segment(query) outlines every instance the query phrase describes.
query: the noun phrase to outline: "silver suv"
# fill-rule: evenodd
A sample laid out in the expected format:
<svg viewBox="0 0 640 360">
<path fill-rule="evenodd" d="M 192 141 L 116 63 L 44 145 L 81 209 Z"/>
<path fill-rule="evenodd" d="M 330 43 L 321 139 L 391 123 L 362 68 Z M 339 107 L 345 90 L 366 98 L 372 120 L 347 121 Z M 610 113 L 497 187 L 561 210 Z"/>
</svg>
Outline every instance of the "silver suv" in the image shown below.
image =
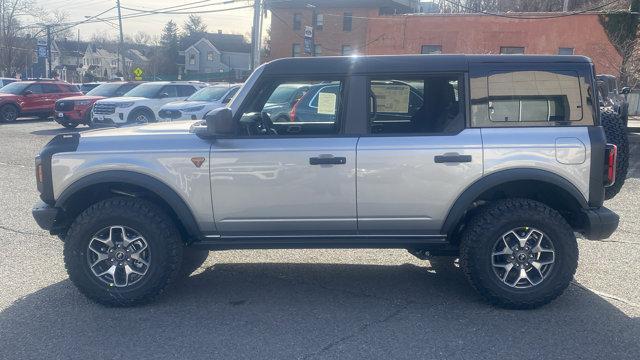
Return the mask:
<svg viewBox="0 0 640 360">
<path fill-rule="evenodd" d="M 419 56 L 297 58 L 277 60 L 259 67 L 226 108 L 217 109 L 200 122 L 173 122 L 55 136 L 36 159 L 37 181 L 42 200 L 32 212 L 39 225 L 64 239 L 64 257 L 71 281 L 88 297 L 103 304 L 125 306 L 149 302 L 180 274 L 199 266 L 210 250 L 270 248 L 402 248 L 419 257 L 450 260 L 459 257 L 460 267 L 476 290 L 491 303 L 510 308 L 533 308 L 549 302 L 564 291 L 576 271 L 578 253 L 575 232 L 589 239 L 607 239 L 618 226 L 618 215 L 603 207 L 604 188 L 615 181 L 616 146 L 607 145 L 600 120 L 592 62 L 577 56 Z M 265 109 L 277 89 L 303 83 L 310 89 L 288 105 L 291 116 L 273 120 Z"/>
</svg>

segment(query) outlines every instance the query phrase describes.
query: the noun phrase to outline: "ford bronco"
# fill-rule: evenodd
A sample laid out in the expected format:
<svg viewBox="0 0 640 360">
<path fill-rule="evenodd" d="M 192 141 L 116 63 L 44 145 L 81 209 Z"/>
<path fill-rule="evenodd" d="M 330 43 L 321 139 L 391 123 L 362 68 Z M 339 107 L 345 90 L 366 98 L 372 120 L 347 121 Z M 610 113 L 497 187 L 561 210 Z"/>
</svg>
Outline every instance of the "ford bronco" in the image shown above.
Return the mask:
<svg viewBox="0 0 640 360">
<path fill-rule="evenodd" d="M 87 297 L 104 304 L 122 306 L 141 304 L 157 297 L 187 266 L 200 266 L 208 250 L 272 248 L 401 248 L 421 258 L 459 257 L 459 266 L 475 289 L 490 303 L 509 308 L 532 308 L 546 304 L 561 294 L 575 274 L 578 258 L 576 234 L 592 240 L 608 238 L 618 226 L 618 216 L 603 206 L 604 189 L 615 182 L 616 146 L 608 145 L 600 121 L 593 63 L 587 58 L 578 56 L 500 56 L 418 55 L 408 56 L 338 57 L 282 59 L 261 65 L 226 107 L 212 111 L 205 120 L 162 123 L 59 135 L 51 140 L 36 159 L 36 175 L 41 201 L 32 211 L 38 224 L 64 240 L 64 258 L 70 279 Z M 273 120 L 265 109 L 272 96 L 292 84 L 310 84 L 295 117 Z"/>
</svg>

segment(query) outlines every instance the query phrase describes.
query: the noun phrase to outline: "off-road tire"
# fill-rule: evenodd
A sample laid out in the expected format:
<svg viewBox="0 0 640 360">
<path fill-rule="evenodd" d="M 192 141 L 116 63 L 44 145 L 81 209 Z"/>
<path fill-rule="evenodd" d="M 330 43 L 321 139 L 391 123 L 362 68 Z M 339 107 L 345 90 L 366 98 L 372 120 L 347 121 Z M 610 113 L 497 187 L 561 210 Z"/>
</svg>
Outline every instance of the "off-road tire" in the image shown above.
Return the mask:
<svg viewBox="0 0 640 360">
<path fill-rule="evenodd" d="M 19 110 L 15 105 L 9 104 L 7 104 L 0 107 L 0 123 L 5 122 L 14 122 L 17 118 L 19 115 Z"/>
<path fill-rule="evenodd" d="M 183 252 L 183 256 L 181 272 L 182 276 L 188 276 L 198 269 L 201 265 L 205 263 L 209 255 L 209 251 L 190 248 L 185 248 Z"/>
<path fill-rule="evenodd" d="M 578 252 L 577 243 L 573 230 L 561 215 L 556 211 L 539 202 L 527 199 L 503 199 L 489 204 L 472 218 L 463 232 L 461 240 L 460 259 L 460 266 L 469 281 L 479 294 L 492 304 L 509 309 L 531 309 L 547 304 L 562 294 L 570 283 L 576 270 L 578 261 Z M 494 244 L 505 233 L 515 228 L 524 226 L 534 227 L 544 232 L 552 240 L 555 251 L 555 263 L 545 279 L 537 285 L 529 288 L 513 288 L 503 283 L 493 271 L 491 261 Z"/>
<path fill-rule="evenodd" d="M 611 199 L 617 195 L 624 184 L 628 172 L 629 162 L 629 143 L 627 130 L 620 115 L 612 110 L 605 110 L 601 110 L 601 123 L 604 129 L 608 143 L 615 144 L 618 152 L 616 172 L 616 181 L 612 186 L 605 188 L 605 199 Z"/>
<path fill-rule="evenodd" d="M 70 279 L 81 292 L 90 299 L 103 305 L 120 307 L 140 305 L 152 301 L 178 276 L 182 258 L 183 244 L 180 234 L 172 220 L 157 205 L 142 199 L 123 197 L 113 197 L 99 202 L 89 207 L 74 220 L 65 238 L 64 249 L 64 261 Z M 149 269 L 144 278 L 132 285 L 122 288 L 110 286 L 99 279 L 92 273 L 88 263 L 87 256 L 89 241 L 101 229 L 114 225 L 121 225 L 136 229 L 146 240 L 150 253 Z"/>
</svg>

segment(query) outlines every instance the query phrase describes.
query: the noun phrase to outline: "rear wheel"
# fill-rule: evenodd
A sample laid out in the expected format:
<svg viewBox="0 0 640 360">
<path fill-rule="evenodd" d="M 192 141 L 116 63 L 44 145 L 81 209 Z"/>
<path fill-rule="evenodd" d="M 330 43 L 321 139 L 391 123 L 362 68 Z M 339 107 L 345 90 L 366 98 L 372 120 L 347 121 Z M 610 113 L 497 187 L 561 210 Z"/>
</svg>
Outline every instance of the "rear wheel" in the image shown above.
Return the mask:
<svg viewBox="0 0 640 360">
<path fill-rule="evenodd" d="M 616 172 L 616 181 L 612 186 L 605 188 L 605 197 L 607 200 L 616 196 L 619 192 L 624 184 L 628 172 L 629 160 L 629 144 L 627 130 L 622 118 L 617 113 L 612 110 L 601 110 L 601 122 L 605 132 L 608 143 L 616 144 L 618 150 L 618 154 Z"/>
<path fill-rule="evenodd" d="M 577 242 L 572 229 L 558 212 L 541 203 L 526 199 L 507 199 L 497 201 L 489 205 L 472 218 L 462 235 L 460 265 L 471 284 L 480 294 L 491 303 L 502 307 L 520 309 L 535 308 L 548 303 L 560 295 L 569 284 L 577 268 L 578 254 Z"/>
<path fill-rule="evenodd" d="M 12 122 L 16 120 L 18 116 L 19 112 L 17 107 L 13 105 L 9 104 L 8 104 L 1 107 L 0 108 L 0 121 L 3 122 Z"/>
<path fill-rule="evenodd" d="M 152 203 L 141 199 L 119 197 L 105 200 L 91 206 L 75 219 L 65 237 L 64 252 L 65 263 L 70 279 L 84 295 L 96 302 L 112 306 L 130 306 L 149 302 L 162 292 L 177 276 L 182 258 L 182 243 L 179 232 L 173 222 L 162 210 Z"/>
</svg>

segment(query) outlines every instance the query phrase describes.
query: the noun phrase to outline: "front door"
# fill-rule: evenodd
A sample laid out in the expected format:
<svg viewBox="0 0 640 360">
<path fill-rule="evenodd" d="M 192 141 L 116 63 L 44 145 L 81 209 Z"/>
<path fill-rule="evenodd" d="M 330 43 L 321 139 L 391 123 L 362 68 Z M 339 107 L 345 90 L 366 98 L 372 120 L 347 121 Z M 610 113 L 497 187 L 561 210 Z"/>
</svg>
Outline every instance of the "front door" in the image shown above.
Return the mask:
<svg viewBox="0 0 640 360">
<path fill-rule="evenodd" d="M 357 149 L 358 168 L 357 173 L 358 226 L 359 234 L 416 235 L 434 236 L 438 234 L 451 207 L 459 195 L 483 174 L 482 141 L 479 129 L 467 129 L 465 123 L 464 76 L 454 74 L 371 78 L 369 83 L 370 89 L 369 136 L 360 138 Z"/>
<path fill-rule="evenodd" d="M 217 228 L 222 236 L 308 236 L 334 234 L 355 234 L 357 230 L 356 205 L 356 181 L 355 177 L 357 137 L 340 136 L 343 120 L 341 114 L 342 92 L 326 93 L 322 89 L 327 87 L 325 81 L 306 82 L 273 80 L 271 84 L 265 84 L 261 92 L 252 96 L 249 104 L 243 105 L 236 117 L 239 122 L 238 136 L 228 139 L 217 139 L 212 145 L 210 167 L 214 216 Z M 267 104 L 272 96 L 283 96 L 282 91 L 296 91 L 296 87 L 306 87 L 309 91 L 286 111 L 287 119 L 274 120 Z M 315 99 L 315 116 L 309 114 L 310 99 Z M 304 111 L 306 115 L 304 121 L 298 120 L 295 111 Z M 343 88 L 343 81 L 333 81 L 329 83 Z"/>
</svg>

